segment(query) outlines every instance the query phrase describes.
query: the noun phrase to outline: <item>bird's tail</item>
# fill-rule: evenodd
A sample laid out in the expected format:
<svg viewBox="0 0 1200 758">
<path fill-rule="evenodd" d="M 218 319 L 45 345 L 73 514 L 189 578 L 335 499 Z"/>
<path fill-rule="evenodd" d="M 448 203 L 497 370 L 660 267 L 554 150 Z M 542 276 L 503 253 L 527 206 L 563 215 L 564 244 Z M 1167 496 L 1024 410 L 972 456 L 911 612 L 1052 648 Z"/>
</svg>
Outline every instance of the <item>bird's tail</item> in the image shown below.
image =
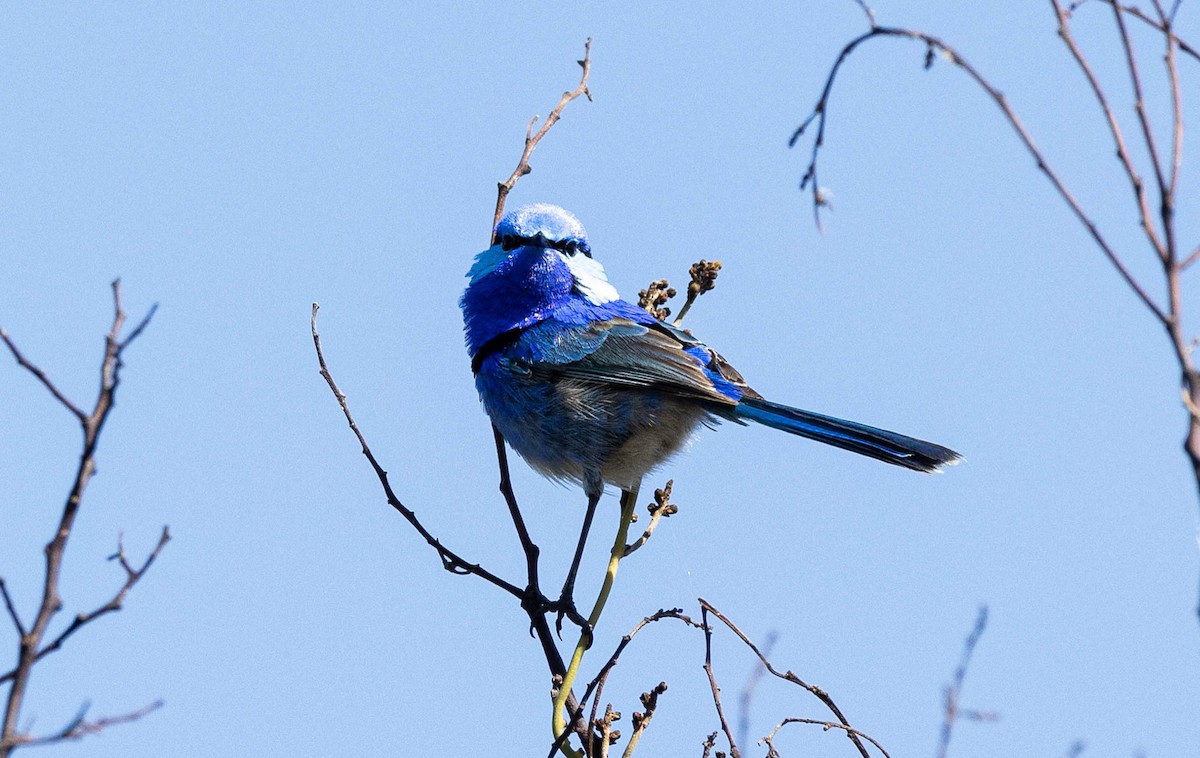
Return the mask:
<svg viewBox="0 0 1200 758">
<path fill-rule="evenodd" d="M 896 433 L 759 399 L 742 399 L 733 411 L 735 418 L 748 420 L 896 465 L 927 473 L 937 472 L 944 466 L 956 464 L 961 460 L 960 454 L 945 447 Z"/>
</svg>

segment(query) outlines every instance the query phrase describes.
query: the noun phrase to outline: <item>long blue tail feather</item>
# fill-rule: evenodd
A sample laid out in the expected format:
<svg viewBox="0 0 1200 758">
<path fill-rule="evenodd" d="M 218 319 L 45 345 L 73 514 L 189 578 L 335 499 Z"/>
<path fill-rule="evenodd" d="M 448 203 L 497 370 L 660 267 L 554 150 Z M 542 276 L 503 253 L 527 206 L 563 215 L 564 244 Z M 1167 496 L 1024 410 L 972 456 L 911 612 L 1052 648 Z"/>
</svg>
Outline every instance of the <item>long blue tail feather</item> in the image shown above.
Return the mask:
<svg viewBox="0 0 1200 758">
<path fill-rule="evenodd" d="M 751 421 L 880 460 L 895 465 L 927 473 L 937 472 L 944 466 L 956 464 L 961 460 L 961 455 L 946 447 L 897 433 L 853 422 L 819 414 L 759 399 L 745 398 L 731 411 L 734 418 Z"/>
</svg>

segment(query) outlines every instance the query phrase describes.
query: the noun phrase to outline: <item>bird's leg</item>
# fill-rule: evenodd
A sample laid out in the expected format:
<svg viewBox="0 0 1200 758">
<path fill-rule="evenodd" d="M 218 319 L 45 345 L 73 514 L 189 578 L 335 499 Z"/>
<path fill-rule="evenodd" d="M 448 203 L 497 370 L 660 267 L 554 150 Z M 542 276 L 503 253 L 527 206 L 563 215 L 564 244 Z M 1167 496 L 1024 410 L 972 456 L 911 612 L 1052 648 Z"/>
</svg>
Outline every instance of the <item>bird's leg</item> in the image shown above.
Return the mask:
<svg viewBox="0 0 1200 758">
<path fill-rule="evenodd" d="M 555 629 L 561 634 L 563 617 L 567 616 L 583 630 L 590 631 L 591 626 L 577 609 L 574 600 L 574 587 L 578 571 L 596 509 L 603 492 L 603 484 L 598 475 L 589 475 L 585 485 L 588 501 L 585 516 L 572 562 L 557 604 L 558 616 Z"/>
</svg>

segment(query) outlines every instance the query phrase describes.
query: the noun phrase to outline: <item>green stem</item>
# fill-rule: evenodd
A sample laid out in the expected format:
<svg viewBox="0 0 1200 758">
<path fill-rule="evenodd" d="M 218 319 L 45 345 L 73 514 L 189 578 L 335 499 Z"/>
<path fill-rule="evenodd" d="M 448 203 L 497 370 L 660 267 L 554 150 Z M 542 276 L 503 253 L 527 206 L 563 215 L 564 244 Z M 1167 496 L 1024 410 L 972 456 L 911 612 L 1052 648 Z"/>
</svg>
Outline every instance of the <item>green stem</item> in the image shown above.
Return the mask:
<svg viewBox="0 0 1200 758">
<path fill-rule="evenodd" d="M 639 486 L 635 486 L 632 490 L 622 490 L 620 524 L 611 551 L 605 578 L 588 620 L 591 629 L 582 631 L 567 669 L 553 702 L 553 735 L 557 741 L 567 728 L 565 705 L 585 652 L 591 644 L 592 634 L 604 609 L 614 583 L 620 561 L 624 555 L 629 529 L 637 502 Z M 564 740 L 560 746 L 561 753 L 568 758 L 581 758 L 582 754 L 572 749 Z"/>
</svg>

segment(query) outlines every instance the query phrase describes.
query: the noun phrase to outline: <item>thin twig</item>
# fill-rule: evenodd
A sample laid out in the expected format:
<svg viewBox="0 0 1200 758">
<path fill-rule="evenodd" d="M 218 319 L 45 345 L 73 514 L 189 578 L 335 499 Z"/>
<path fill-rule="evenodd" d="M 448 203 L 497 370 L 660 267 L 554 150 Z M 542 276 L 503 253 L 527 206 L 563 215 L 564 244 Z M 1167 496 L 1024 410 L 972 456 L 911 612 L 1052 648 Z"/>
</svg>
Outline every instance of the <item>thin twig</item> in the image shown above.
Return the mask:
<svg viewBox="0 0 1200 758">
<path fill-rule="evenodd" d="M 739 739 L 745 744 L 749 741 L 750 715 L 750 709 L 753 696 L 766 670 L 762 663 L 757 661 L 742 689 L 739 699 L 738 732 Z M 763 646 L 765 655 L 769 656 L 778 638 L 777 632 L 770 632 Z"/>
<path fill-rule="evenodd" d="M 387 502 L 408 521 L 437 553 L 445 570 L 458 575 L 472 574 L 480 577 L 521 600 L 525 594 L 522 589 L 490 572 L 478 564 L 469 562 L 445 546 L 425 528 L 413 511 L 403 504 L 391 487 L 387 473 L 377 461 L 348 407 L 347 397 L 339 388 L 327 367 L 317 327 L 318 303 L 312 305 L 311 332 L 318 360 L 320 373 L 330 388 L 343 412 L 348 424 L 361 445 L 362 452 L 369 462 L 382 486 Z"/>
<path fill-rule="evenodd" d="M 1115 0 L 1100 0 L 1106 4 L 1117 7 L 1122 11 L 1163 33 L 1168 33 L 1168 26 L 1148 16 L 1138 7 L 1120 3 Z M 1182 52 L 1200 61 L 1200 51 L 1172 33 L 1174 39 Z M 1173 24 L 1174 11 L 1167 16 Z"/>
<path fill-rule="evenodd" d="M 785 726 L 793 723 L 815 725 L 821 726 L 824 730 L 837 729 L 867 741 L 877 748 L 885 758 L 890 758 L 890 755 L 882 745 L 869 735 L 845 724 L 808 718 L 796 717 L 788 717 L 782 721 L 766 736 L 759 742 L 768 746 L 767 758 L 781 758 L 774 745 L 774 739 L 778 732 Z"/>
<path fill-rule="evenodd" d="M 813 145 L 810 162 L 801 182 L 802 188 L 812 183 L 814 215 L 820 229 L 820 209 L 825 203 L 818 186 L 817 165 L 820 149 L 824 143 L 829 102 L 834 82 L 841 67 L 855 49 L 868 40 L 881 37 L 894 37 L 910 39 L 921 42 L 930 51 L 936 51 L 963 70 L 990 96 L 1000 109 L 1028 152 L 1035 160 L 1039 169 L 1045 174 L 1081 224 L 1085 227 L 1105 256 L 1134 293 L 1161 323 L 1167 324 L 1169 317 L 1136 279 L 1062 180 L 1049 164 L 1003 93 L 996 88 L 952 47 L 937 37 L 912 29 L 876 26 L 846 44 L 832 66 L 821 94 L 812 112 L 793 133 L 788 145 L 793 146 L 813 122 L 817 121 L 817 132 Z"/>
<path fill-rule="evenodd" d="M 781 672 L 775 668 L 755 643 L 739 628 L 722 613 L 703 598 L 698 598 L 701 607 L 714 615 L 741 639 L 758 658 L 766 670 L 774 676 L 799 686 L 817 697 L 835 716 L 840 724 L 850 727 L 849 723 L 829 694 L 818 686 L 809 683 L 801 679 L 791 671 Z M 863 758 L 870 758 L 865 747 L 853 731 L 847 731 L 847 735 L 856 746 Z"/>
<path fill-rule="evenodd" d="M 1160 196 L 1166 195 L 1168 184 L 1146 108 L 1140 73 L 1132 41 L 1125 23 L 1125 14 L 1114 4 L 1113 15 L 1125 55 L 1133 92 L 1135 110 L 1143 135 L 1143 139 L 1160 191 Z"/>
<path fill-rule="evenodd" d="M 1103 88 L 1092 67 L 1076 41 L 1070 30 L 1068 13 L 1057 0 L 1050 0 L 1057 18 L 1059 35 L 1084 75 L 1101 109 L 1116 146 L 1118 158 L 1130 183 L 1138 207 L 1140 224 L 1150 243 L 1161 260 L 1167 256 L 1167 247 L 1160 239 L 1146 195 L 1144 182 L 1135 166 L 1127 148 L 1125 138 Z"/>
<path fill-rule="evenodd" d="M 135 722 L 164 706 L 164 701 L 157 700 L 137 710 L 120 716 L 98 718 L 93 721 L 79 719 L 57 734 L 36 738 L 17 736 L 9 743 L 0 744 L 0 749 L 7 748 L 51 745 L 69 741 L 76 741 L 86 736 L 97 734 L 110 727 Z"/>
<path fill-rule="evenodd" d="M 1196 260 L 1200 259 L 1200 245 L 1193 252 L 1189 254 L 1187 258 L 1183 260 L 1183 262 L 1179 264 L 1179 268 L 1181 271 L 1186 269 L 1196 262 Z"/>
<path fill-rule="evenodd" d="M 952 684 L 946 688 L 944 718 L 939 741 L 938 758 L 943 758 L 947 755 L 953 727 L 960 714 L 959 700 L 968 667 L 975 648 L 986 627 L 988 612 L 987 605 L 980 607 L 972 630 L 966 639 L 960 661 L 955 671 Z"/>
<path fill-rule="evenodd" d="M 705 659 L 703 667 L 706 673 L 710 686 L 713 703 L 716 709 L 720 725 L 730 746 L 730 753 L 733 758 L 740 758 L 740 752 L 722 706 L 720 696 L 720 689 L 716 681 L 712 663 L 711 649 L 712 633 L 711 625 L 707 622 L 707 615 L 711 607 L 701 599 L 702 613 L 702 623 L 705 639 Z"/>
<path fill-rule="evenodd" d="M 582 70 L 580 82 L 574 90 L 564 92 L 558 103 L 536 133 L 532 134 L 532 128 L 539 116 L 534 116 L 527 125 L 524 149 L 516 168 L 506 181 L 498 183 L 498 198 L 491 228 L 493 232 L 490 244 L 495 244 L 494 231 L 501 218 L 506 198 L 519 179 L 532 171 L 529 160 L 534 149 L 549 130 L 561 117 L 562 112 L 566 105 L 581 96 L 586 96 L 590 102 L 592 97 L 588 87 L 588 79 L 591 67 L 590 53 L 591 37 L 585 41 L 585 55 L 578 63 Z"/>
<path fill-rule="evenodd" d="M 640 537 L 633 542 L 625 546 L 624 556 L 628 556 L 646 544 L 656 529 L 658 524 L 664 517 L 668 517 L 678 512 L 678 507 L 674 504 L 669 502 L 674 481 L 669 479 L 663 488 L 654 490 L 655 503 L 649 505 L 647 509 L 651 516 L 650 521 Z"/>
<path fill-rule="evenodd" d="M 621 758 L 632 758 L 639 741 L 652 719 L 656 711 L 659 696 L 667 691 L 668 686 L 665 682 L 661 682 L 649 691 L 641 694 L 640 701 L 644 708 L 644 712 L 633 712 L 631 720 L 634 729 Z"/>
<path fill-rule="evenodd" d="M 0 577 L 0 592 L 3 596 L 4 603 L 17 631 L 19 636 L 24 636 L 27 632 L 22 622 L 11 597 L 4 579 Z"/>
<path fill-rule="evenodd" d="M 126 580 L 109 601 L 89 612 L 77 614 L 70 624 L 48 644 L 39 649 L 34 659 L 35 662 L 60 649 L 68 638 L 88 624 L 105 615 L 121 610 L 126 596 L 146 573 L 170 540 L 169 528 L 164 527 L 157 543 L 140 567 L 135 568 L 129 563 L 124 551 L 123 541 L 119 540 L 118 551 L 111 559 L 118 560 L 126 574 Z M 14 669 L 0 676 L 0 684 L 13 679 L 18 672 Z"/>
<path fill-rule="evenodd" d="M 141 577 L 139 573 L 117 593 L 115 608 L 106 609 L 113 601 L 74 623 L 47 648 L 41 646 L 52 620 L 62 607 L 59 585 L 66 548 L 87 487 L 95 471 L 95 457 L 101 433 L 112 409 L 121 378 L 123 352 L 149 323 L 157 308 L 153 306 L 136 328 L 122 340 L 121 335 L 126 317 L 122 302 L 120 279 L 112 281 L 113 320 L 105 341 L 105 347 L 99 371 L 101 384 L 92 412 L 86 413 L 64 396 L 39 367 L 26 360 L 6 334 L 1 335 L 20 365 L 33 374 L 46 389 L 78 419 L 83 436 L 82 449 L 73 482 L 63 507 L 54 535 L 45 548 L 45 567 L 41 598 L 33 624 L 20 637 L 16 667 L 0 679 L 10 684 L 0 736 L 0 758 L 6 758 L 18 744 L 17 724 L 35 663 L 83 625 L 119 607 L 129 589 Z M 146 569 L 161 548 L 161 543 L 147 563 Z"/>
<path fill-rule="evenodd" d="M 86 423 L 87 415 L 65 396 L 47 376 L 41 368 L 28 361 L 14 343 L 5 329 L 0 328 L 0 339 L 4 342 L 19 365 L 27 370 L 35 376 L 52 395 L 56 399 L 82 423 Z"/>
</svg>

